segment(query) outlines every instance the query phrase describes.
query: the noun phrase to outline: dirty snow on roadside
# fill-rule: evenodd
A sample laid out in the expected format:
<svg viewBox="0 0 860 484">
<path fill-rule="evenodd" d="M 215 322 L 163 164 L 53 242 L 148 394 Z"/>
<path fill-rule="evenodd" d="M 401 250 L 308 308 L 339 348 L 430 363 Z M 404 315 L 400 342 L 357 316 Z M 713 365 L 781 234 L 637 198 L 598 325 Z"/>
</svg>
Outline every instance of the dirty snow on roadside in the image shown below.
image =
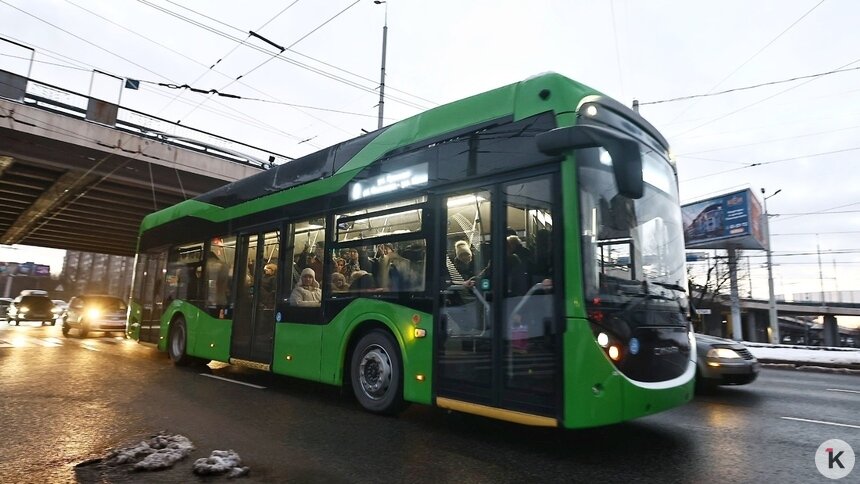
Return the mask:
<svg viewBox="0 0 860 484">
<path fill-rule="evenodd" d="M 132 464 L 133 469 L 139 471 L 150 471 L 168 468 L 186 457 L 194 450 L 194 446 L 188 438 L 181 435 L 174 435 L 158 434 L 133 446 L 117 450 L 110 454 L 106 460 L 106 465 L 113 465 Z"/>
<path fill-rule="evenodd" d="M 250 469 L 241 465 L 242 464 L 240 456 L 234 450 L 214 450 L 208 458 L 201 458 L 196 460 L 193 465 L 193 472 L 199 475 L 226 474 L 230 478 L 239 477 L 247 474 Z"/>
</svg>

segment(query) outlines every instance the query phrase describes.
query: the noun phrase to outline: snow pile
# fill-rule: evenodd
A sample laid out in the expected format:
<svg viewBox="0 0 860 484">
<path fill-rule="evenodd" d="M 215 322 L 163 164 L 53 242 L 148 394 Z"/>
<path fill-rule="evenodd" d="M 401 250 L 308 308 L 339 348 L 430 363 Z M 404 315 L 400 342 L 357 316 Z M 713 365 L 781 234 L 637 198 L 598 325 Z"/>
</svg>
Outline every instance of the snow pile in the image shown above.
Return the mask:
<svg viewBox="0 0 860 484">
<path fill-rule="evenodd" d="M 132 468 L 137 471 L 149 471 L 166 469 L 188 456 L 194 449 L 192 442 L 187 438 L 181 435 L 172 435 L 158 434 L 147 440 L 142 441 L 135 446 L 119 449 L 108 456 L 107 465 L 133 464 Z"/>
<path fill-rule="evenodd" d="M 196 460 L 193 465 L 193 472 L 198 475 L 204 475 L 223 474 L 227 473 L 227 477 L 232 478 L 247 475 L 250 469 L 241 465 L 242 464 L 240 456 L 234 450 L 214 450 L 208 458 L 201 458 Z"/>
<path fill-rule="evenodd" d="M 837 349 L 815 349 L 808 347 L 768 346 L 751 344 L 743 343 L 757 359 L 777 362 L 817 364 L 825 364 L 848 367 L 860 367 L 860 350 L 844 348 Z"/>
</svg>

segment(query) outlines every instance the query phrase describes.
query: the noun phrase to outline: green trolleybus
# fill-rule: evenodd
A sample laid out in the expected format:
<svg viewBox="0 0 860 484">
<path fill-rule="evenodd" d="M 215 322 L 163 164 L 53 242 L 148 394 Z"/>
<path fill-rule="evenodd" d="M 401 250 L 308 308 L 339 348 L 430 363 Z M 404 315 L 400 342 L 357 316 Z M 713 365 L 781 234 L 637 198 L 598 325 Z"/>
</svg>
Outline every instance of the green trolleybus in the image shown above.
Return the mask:
<svg viewBox="0 0 860 484">
<path fill-rule="evenodd" d="M 675 407 L 690 400 L 696 363 L 688 312 L 684 249 L 676 170 L 665 139 L 638 114 L 593 89 L 551 72 L 454 102 L 235 182 L 147 216 L 142 222 L 127 333 L 130 338 L 157 344 L 177 365 L 214 360 L 351 388 L 360 404 L 371 412 L 393 414 L 410 401 L 530 425 L 576 428 L 615 423 Z"/>
</svg>

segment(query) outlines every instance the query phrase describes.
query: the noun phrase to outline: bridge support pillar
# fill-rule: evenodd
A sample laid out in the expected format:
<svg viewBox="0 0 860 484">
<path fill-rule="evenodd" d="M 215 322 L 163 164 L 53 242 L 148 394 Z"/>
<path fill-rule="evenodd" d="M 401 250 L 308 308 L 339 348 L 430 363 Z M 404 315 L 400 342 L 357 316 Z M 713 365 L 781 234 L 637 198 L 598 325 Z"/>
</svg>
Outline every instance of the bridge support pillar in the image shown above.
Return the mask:
<svg viewBox="0 0 860 484">
<path fill-rule="evenodd" d="M 838 330 L 838 326 L 836 317 L 832 315 L 823 315 L 823 344 L 826 346 L 840 346 L 840 340 Z"/>
<path fill-rule="evenodd" d="M 755 311 L 749 310 L 746 314 L 746 319 L 744 327 L 743 336 L 745 341 L 755 342 L 758 341 L 758 333 L 757 320 L 756 316 Z"/>
</svg>

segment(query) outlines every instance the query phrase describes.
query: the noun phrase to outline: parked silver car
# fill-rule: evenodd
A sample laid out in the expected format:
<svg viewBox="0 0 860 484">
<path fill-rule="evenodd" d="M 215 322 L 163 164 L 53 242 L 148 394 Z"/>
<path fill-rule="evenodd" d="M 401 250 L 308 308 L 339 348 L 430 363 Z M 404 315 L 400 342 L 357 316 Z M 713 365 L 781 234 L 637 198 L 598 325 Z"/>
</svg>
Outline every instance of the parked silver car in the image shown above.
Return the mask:
<svg viewBox="0 0 860 484">
<path fill-rule="evenodd" d="M 753 382 L 758 376 L 760 365 L 758 361 L 744 345 L 736 341 L 697 333 L 695 334 L 697 349 L 697 388 L 702 389 L 711 389 L 719 385 L 741 385 Z"/>
</svg>

